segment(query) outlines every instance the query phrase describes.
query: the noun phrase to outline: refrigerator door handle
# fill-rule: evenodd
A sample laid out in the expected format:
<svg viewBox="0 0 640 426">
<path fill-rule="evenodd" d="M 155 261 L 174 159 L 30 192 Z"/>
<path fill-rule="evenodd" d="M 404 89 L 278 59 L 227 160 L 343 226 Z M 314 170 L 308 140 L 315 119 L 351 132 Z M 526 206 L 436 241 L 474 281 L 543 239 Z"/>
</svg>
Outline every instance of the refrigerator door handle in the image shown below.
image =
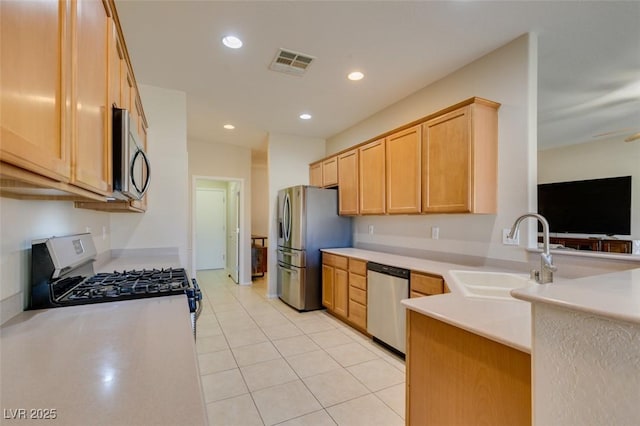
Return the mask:
<svg viewBox="0 0 640 426">
<path fill-rule="evenodd" d="M 296 270 L 294 270 L 286 268 L 280 265 L 278 265 L 278 269 L 283 270 L 281 271 L 287 272 L 291 274 L 296 274 L 299 272 Z"/>
<path fill-rule="evenodd" d="M 291 202 L 289 194 L 290 193 L 286 193 L 283 205 L 283 211 L 284 233 L 284 238 L 286 242 L 290 242 L 291 232 L 291 224 L 292 220 L 291 215 Z"/>
<path fill-rule="evenodd" d="M 296 252 L 288 251 L 287 251 L 283 249 L 278 249 L 278 252 L 291 256 L 300 256 L 300 254 Z"/>
</svg>

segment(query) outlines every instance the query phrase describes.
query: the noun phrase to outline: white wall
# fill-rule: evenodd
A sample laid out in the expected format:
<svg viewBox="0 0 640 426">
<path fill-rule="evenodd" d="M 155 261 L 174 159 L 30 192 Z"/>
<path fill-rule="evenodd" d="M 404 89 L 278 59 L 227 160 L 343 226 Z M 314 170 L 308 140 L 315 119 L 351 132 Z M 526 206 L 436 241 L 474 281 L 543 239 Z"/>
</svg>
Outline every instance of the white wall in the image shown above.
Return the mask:
<svg viewBox="0 0 640 426">
<path fill-rule="evenodd" d="M 196 188 L 200 189 L 201 188 L 210 188 L 221 189 L 227 191 L 229 185 L 228 182 L 224 181 L 211 180 L 201 179 L 197 179 L 196 182 Z"/>
<path fill-rule="evenodd" d="M 188 168 L 189 181 L 192 182 L 194 177 L 211 177 L 221 180 L 239 180 L 241 187 L 241 222 L 239 274 L 239 284 L 251 284 L 251 242 L 250 238 L 251 230 L 251 152 L 249 148 L 227 144 L 195 141 L 188 141 L 188 147 L 189 169 Z M 191 233 L 189 233 L 189 247 L 191 247 Z M 191 189 L 188 193 L 192 199 Z"/>
<path fill-rule="evenodd" d="M 609 139 L 538 151 L 538 183 L 548 183 L 632 175 L 632 210 L 631 239 L 640 239 L 640 143 L 626 143 L 619 137 Z"/>
<path fill-rule="evenodd" d="M 23 201 L 0 197 L 0 231 L 1 235 L 0 254 L 0 322 L 4 322 L 24 309 L 29 292 L 31 259 L 30 257 L 31 241 L 35 239 L 86 232 L 87 228 L 92 232 L 97 250 L 99 254 L 108 251 L 110 247 L 109 220 L 109 213 L 74 208 L 72 201 Z M 103 240 L 103 227 L 106 233 Z"/>
<path fill-rule="evenodd" d="M 148 136 L 148 150 L 151 166 L 151 181 L 148 194 L 147 212 L 143 214 L 111 214 L 112 235 L 111 240 L 112 249 L 173 248 L 178 248 L 181 264 L 186 267 L 188 263 L 188 214 L 189 192 L 186 123 L 186 93 L 149 86 L 140 85 L 140 93 L 149 127 Z"/>
<path fill-rule="evenodd" d="M 496 215 L 441 215 L 397 216 L 371 216 L 355 218 L 355 244 L 403 253 L 412 250 L 467 255 L 526 262 L 527 256 L 522 246 L 527 244 L 525 236 L 535 232 L 533 222 L 528 226 L 529 232 L 521 232 L 521 248 L 501 245 L 501 229 L 510 227 L 519 215 L 535 207 L 530 188 L 535 184 L 536 172 L 537 43 L 535 35 L 524 35 L 397 103 L 377 113 L 349 129 L 327 140 L 327 154 L 336 152 L 473 96 L 483 97 L 500 103 L 499 120 L 498 211 Z M 430 239 L 432 225 L 440 228 L 440 240 Z M 368 225 L 374 225 L 374 235 L 368 235 Z"/>
<path fill-rule="evenodd" d="M 264 162 L 257 162 L 254 157 L 252 164 L 252 192 L 251 196 L 252 202 L 251 225 L 252 233 L 258 235 L 268 236 L 269 224 L 269 172 L 265 158 Z"/>
<path fill-rule="evenodd" d="M 277 297 L 277 276 L 276 272 L 277 264 L 276 250 L 277 246 L 277 194 L 280 189 L 296 185 L 309 185 L 309 163 L 319 159 L 325 156 L 325 139 L 307 138 L 282 134 L 270 134 L 268 142 L 268 159 L 269 181 L 268 201 L 269 205 L 268 273 L 268 297 Z"/>
</svg>

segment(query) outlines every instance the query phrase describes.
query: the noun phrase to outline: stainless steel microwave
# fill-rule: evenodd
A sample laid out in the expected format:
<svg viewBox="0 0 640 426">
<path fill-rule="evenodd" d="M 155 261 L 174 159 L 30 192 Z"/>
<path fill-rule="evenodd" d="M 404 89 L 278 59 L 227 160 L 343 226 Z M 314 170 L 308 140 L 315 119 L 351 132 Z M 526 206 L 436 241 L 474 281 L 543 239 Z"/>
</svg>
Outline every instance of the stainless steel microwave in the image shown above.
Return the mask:
<svg viewBox="0 0 640 426">
<path fill-rule="evenodd" d="M 142 198 L 148 189 L 150 181 L 150 167 L 149 160 L 140 141 L 135 127 L 131 126 L 130 112 L 129 110 L 113 107 L 113 140 L 112 146 L 113 182 L 114 198 L 122 200 L 138 200 Z"/>
</svg>

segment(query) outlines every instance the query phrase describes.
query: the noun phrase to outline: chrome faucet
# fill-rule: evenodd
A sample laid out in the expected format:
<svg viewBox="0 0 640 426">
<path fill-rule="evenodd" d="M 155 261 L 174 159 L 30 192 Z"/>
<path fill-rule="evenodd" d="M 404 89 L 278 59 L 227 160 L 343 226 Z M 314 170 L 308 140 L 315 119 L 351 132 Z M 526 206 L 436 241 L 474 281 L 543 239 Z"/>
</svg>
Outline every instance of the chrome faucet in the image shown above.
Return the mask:
<svg viewBox="0 0 640 426">
<path fill-rule="evenodd" d="M 519 231 L 520 222 L 529 217 L 536 218 L 542 224 L 543 232 L 543 252 L 540 254 L 541 258 L 541 266 L 540 271 L 532 271 L 532 278 L 534 278 L 537 283 L 544 284 L 553 282 L 553 274 L 558 268 L 553 264 L 552 257 L 550 253 L 549 242 L 549 225 L 547 220 L 542 215 L 535 213 L 526 213 L 516 219 L 508 236 L 509 240 L 515 238 Z"/>
</svg>

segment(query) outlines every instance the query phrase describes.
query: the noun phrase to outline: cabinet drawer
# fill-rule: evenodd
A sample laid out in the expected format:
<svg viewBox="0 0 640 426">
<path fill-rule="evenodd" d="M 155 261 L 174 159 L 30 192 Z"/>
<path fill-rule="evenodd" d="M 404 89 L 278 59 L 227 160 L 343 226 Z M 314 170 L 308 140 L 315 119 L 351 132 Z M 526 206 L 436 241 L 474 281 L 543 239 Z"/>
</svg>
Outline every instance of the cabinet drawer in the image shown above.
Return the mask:
<svg viewBox="0 0 640 426">
<path fill-rule="evenodd" d="M 360 275 L 365 276 L 367 275 L 366 266 L 366 261 L 356 259 L 352 258 L 349 258 L 349 271 Z"/>
<path fill-rule="evenodd" d="M 418 292 L 414 291 L 410 291 L 410 298 L 415 298 L 428 296 L 429 295 L 425 294 Z"/>
<path fill-rule="evenodd" d="M 349 292 L 349 296 L 350 300 L 354 301 L 366 306 L 367 302 L 367 292 L 358 288 L 351 286 L 350 285 Z"/>
<path fill-rule="evenodd" d="M 367 308 L 363 305 L 350 299 L 349 304 L 349 320 L 356 325 L 366 330 L 367 322 Z"/>
<path fill-rule="evenodd" d="M 419 274 L 411 271 L 410 282 L 410 287 L 411 291 L 414 291 L 428 295 L 439 294 L 443 294 L 443 286 L 444 282 L 442 277 L 438 276 L 434 276 Z"/>
<path fill-rule="evenodd" d="M 366 276 L 358 275 L 351 272 L 349 274 L 349 282 L 350 286 L 355 287 L 364 291 L 368 290 L 367 289 L 367 285 Z"/>
<path fill-rule="evenodd" d="M 336 267 L 337 268 L 347 270 L 348 258 L 328 253 L 323 253 L 323 263 L 327 265 Z"/>
</svg>

